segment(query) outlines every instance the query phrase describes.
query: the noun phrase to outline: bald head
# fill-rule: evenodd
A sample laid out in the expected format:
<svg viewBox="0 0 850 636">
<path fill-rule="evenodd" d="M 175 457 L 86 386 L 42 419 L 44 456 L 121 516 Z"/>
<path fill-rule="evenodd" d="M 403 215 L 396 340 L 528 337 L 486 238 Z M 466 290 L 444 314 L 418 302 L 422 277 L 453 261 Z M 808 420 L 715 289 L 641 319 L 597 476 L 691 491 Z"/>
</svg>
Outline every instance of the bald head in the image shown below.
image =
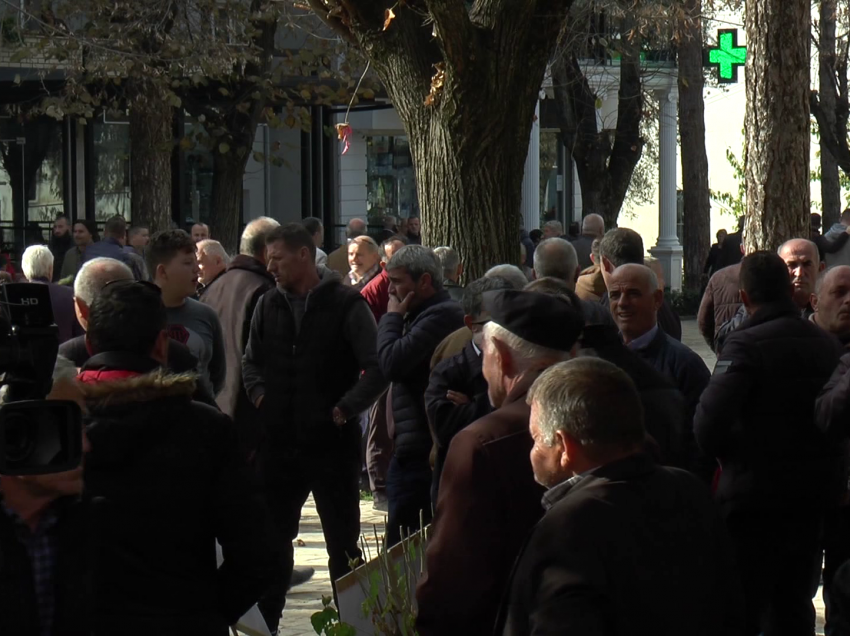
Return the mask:
<svg viewBox="0 0 850 636">
<path fill-rule="evenodd" d="M 787 266 L 793 287 L 793 296 L 795 304 L 802 310 L 808 306 L 819 274 L 826 266 L 820 262 L 819 253 L 817 247 L 813 242 L 807 239 L 798 238 L 787 241 L 780 246 L 778 253 Z"/>
<path fill-rule="evenodd" d="M 347 226 L 346 235 L 348 239 L 353 239 L 366 234 L 367 226 L 366 222 L 358 218 L 350 220 Z"/>
<path fill-rule="evenodd" d="M 815 293 L 811 299 L 816 324 L 825 330 L 833 334 L 846 343 L 850 338 L 850 266 L 836 266 L 822 273 L 816 284 Z"/>
<path fill-rule="evenodd" d="M 657 325 L 657 313 L 663 301 L 663 292 L 659 289 L 657 276 L 651 269 L 641 264 L 626 264 L 615 269 L 610 276 L 608 285 L 610 309 L 613 317 L 622 334 L 625 343 L 627 344 L 651 331 Z"/>
<path fill-rule="evenodd" d="M 258 260 L 265 264 L 266 239 L 269 233 L 279 226 L 279 222 L 269 217 L 260 217 L 248 223 L 243 232 L 240 243 L 240 254 L 250 256 Z"/>
<path fill-rule="evenodd" d="M 109 258 L 95 258 L 83 265 L 75 278 L 74 285 L 74 296 L 75 308 L 78 320 L 83 329 L 87 329 L 87 319 L 90 308 L 95 298 L 108 283 L 120 280 L 134 280 L 133 274 L 129 267 L 120 261 Z"/>
<path fill-rule="evenodd" d="M 583 218 L 582 227 L 582 234 L 586 235 L 590 235 L 596 238 L 601 238 L 605 232 L 605 225 L 604 220 L 599 214 L 590 214 Z"/>
</svg>

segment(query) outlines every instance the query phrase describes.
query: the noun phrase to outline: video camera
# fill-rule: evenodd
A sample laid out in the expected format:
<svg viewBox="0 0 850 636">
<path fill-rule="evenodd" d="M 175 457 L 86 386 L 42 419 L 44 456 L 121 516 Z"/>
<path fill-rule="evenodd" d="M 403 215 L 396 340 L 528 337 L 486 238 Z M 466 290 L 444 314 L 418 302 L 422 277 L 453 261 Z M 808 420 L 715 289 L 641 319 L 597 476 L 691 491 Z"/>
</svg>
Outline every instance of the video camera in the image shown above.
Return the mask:
<svg viewBox="0 0 850 636">
<path fill-rule="evenodd" d="M 5 386 L 6 394 L 0 410 L 0 474 L 7 475 L 47 474 L 71 470 L 79 466 L 82 455 L 82 416 L 78 404 L 71 401 L 45 401 L 52 387 L 52 379 L 58 351 L 58 329 L 55 324 L 48 285 L 34 283 L 10 283 L 0 286 L 0 371 L 3 375 L 0 385 Z"/>
</svg>

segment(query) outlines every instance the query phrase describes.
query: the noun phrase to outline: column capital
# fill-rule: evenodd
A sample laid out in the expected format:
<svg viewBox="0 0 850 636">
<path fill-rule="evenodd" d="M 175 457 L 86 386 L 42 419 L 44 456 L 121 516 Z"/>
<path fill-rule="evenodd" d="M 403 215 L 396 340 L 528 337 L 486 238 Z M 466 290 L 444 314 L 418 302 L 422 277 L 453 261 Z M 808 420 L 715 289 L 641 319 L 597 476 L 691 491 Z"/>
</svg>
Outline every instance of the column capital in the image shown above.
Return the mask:
<svg viewBox="0 0 850 636">
<path fill-rule="evenodd" d="M 666 102 L 673 103 L 677 103 L 679 100 L 679 96 L 678 87 L 673 86 L 665 89 L 655 91 L 656 97 L 662 105 Z"/>
</svg>

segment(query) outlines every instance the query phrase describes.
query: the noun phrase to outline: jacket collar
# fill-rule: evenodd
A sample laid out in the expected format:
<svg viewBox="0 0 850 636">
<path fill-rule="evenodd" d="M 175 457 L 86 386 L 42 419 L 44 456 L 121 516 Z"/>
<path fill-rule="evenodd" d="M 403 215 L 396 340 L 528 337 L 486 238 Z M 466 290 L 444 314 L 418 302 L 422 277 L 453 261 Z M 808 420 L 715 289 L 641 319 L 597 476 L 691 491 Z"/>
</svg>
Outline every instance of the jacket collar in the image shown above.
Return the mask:
<svg viewBox="0 0 850 636">
<path fill-rule="evenodd" d="M 767 304 L 759 308 L 753 315 L 748 317 L 742 324 L 740 329 L 744 329 L 766 323 L 781 318 L 791 316 L 801 317 L 801 313 L 799 309 L 790 297 L 777 302 Z"/>
<path fill-rule="evenodd" d="M 435 295 L 424 302 L 417 308 L 407 314 L 407 320 L 411 322 L 417 318 L 427 310 L 434 306 L 451 300 L 448 292 L 444 288 L 434 294 Z"/>
<path fill-rule="evenodd" d="M 529 371 L 511 390 L 506 397 L 502 406 L 503 407 L 516 402 L 525 401 L 526 396 L 532 385 L 546 369 L 539 369 L 537 370 Z"/>
<path fill-rule="evenodd" d="M 240 254 L 232 259 L 226 271 L 237 270 L 243 270 L 252 272 L 265 278 L 274 284 L 274 277 L 269 273 L 264 265 L 258 260 L 251 256 Z"/>
<path fill-rule="evenodd" d="M 548 510 L 573 492 L 578 491 L 598 481 L 602 480 L 610 482 L 626 480 L 648 474 L 657 468 L 657 465 L 648 454 L 641 452 L 598 467 L 579 476 L 574 477 L 551 488 L 544 496 L 543 505 Z"/>
</svg>

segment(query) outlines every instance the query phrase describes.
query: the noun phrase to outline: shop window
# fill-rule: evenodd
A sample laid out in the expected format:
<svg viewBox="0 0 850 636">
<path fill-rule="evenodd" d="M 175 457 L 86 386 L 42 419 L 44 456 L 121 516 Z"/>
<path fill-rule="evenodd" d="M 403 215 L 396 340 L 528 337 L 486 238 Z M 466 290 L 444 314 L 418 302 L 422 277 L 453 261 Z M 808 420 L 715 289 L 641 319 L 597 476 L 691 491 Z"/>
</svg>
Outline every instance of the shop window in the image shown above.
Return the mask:
<svg viewBox="0 0 850 636">
<path fill-rule="evenodd" d="M 132 222 L 130 170 L 131 166 L 129 127 L 126 119 L 105 116 L 93 123 L 95 184 L 95 217 L 97 221 L 104 221 L 116 215 L 123 216 L 128 222 Z"/>
<path fill-rule="evenodd" d="M 406 136 L 374 136 L 367 138 L 367 206 L 370 225 L 380 225 L 384 216 L 390 215 L 403 218 L 420 215 L 413 164 L 408 140 Z"/>
</svg>

